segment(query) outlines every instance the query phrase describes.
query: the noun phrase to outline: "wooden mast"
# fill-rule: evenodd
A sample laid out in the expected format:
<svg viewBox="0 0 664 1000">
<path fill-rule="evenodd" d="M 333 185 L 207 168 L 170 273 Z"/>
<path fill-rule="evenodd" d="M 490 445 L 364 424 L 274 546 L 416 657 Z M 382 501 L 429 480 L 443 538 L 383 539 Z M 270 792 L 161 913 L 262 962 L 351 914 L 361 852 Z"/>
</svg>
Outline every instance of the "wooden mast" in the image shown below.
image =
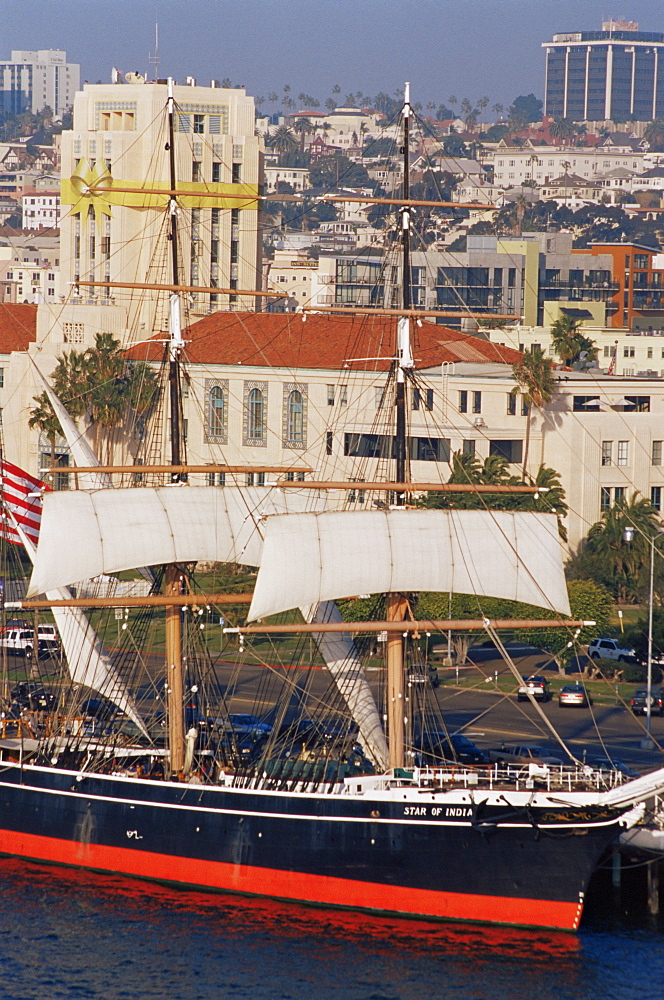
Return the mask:
<svg viewBox="0 0 664 1000">
<path fill-rule="evenodd" d="M 405 83 L 403 118 L 403 203 L 401 211 L 402 247 L 402 306 L 406 314 L 398 318 L 396 354 L 394 365 L 396 400 L 395 454 L 396 462 L 396 481 L 407 484 L 410 480 L 408 453 L 406 381 L 413 367 L 413 362 L 410 339 L 410 320 L 407 314 L 411 308 L 410 273 L 409 147 L 410 131 L 410 84 Z M 406 707 L 404 693 L 404 639 L 402 633 L 389 631 L 386 644 L 387 674 L 387 729 L 390 768 L 403 768 L 405 761 L 404 739 Z M 388 622 L 404 621 L 408 605 L 405 595 L 398 593 L 387 593 L 386 618 Z M 397 492 L 396 503 L 399 507 L 405 505 L 408 495 L 405 490 Z"/>
<path fill-rule="evenodd" d="M 184 688 L 182 658 L 182 611 L 179 605 L 168 605 L 165 612 L 166 620 L 165 634 L 167 678 L 166 682 L 171 776 L 181 777 L 184 770 L 185 749 Z M 171 465 L 177 467 L 182 465 L 180 363 L 184 342 L 182 336 L 179 292 L 172 291 L 170 297 L 169 320 L 169 389 L 170 409 Z M 173 80 L 168 78 L 168 142 L 171 190 L 175 190 L 176 173 Z M 178 236 L 177 224 L 178 208 L 175 197 L 172 193 L 169 199 L 172 282 L 177 286 L 179 281 Z M 167 596 L 171 597 L 181 594 L 184 589 L 184 576 L 177 565 L 172 564 L 165 567 L 164 589 Z M 181 472 L 175 471 L 171 475 L 171 482 L 180 482 L 184 478 Z"/>
</svg>

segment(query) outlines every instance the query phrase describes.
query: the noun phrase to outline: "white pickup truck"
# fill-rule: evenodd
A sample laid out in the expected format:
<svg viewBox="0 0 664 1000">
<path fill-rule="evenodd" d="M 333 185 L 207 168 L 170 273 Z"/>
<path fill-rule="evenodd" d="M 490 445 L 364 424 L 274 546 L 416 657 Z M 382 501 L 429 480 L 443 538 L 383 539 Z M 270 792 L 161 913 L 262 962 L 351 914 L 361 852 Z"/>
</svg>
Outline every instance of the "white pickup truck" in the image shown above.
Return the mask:
<svg viewBox="0 0 664 1000">
<path fill-rule="evenodd" d="M 636 661 L 636 654 L 634 648 L 625 648 L 620 645 L 619 641 L 613 638 L 596 638 L 591 641 L 588 646 L 588 656 L 592 659 L 610 659 L 622 662 Z"/>
<path fill-rule="evenodd" d="M 10 628 L 0 633 L 0 647 L 6 648 L 9 653 L 32 657 L 35 644 L 34 631 L 22 628 Z M 38 633 L 38 653 L 40 659 L 59 653 L 59 644 L 56 639 L 44 637 Z"/>
</svg>

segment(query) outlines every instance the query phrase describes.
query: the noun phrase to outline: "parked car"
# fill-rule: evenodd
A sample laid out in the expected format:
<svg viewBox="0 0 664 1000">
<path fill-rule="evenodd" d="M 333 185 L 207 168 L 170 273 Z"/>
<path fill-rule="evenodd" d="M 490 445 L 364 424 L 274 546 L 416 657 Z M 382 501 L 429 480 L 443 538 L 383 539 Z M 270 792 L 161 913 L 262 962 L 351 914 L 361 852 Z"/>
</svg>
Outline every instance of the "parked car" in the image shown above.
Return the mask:
<svg viewBox="0 0 664 1000">
<path fill-rule="evenodd" d="M 22 708 L 27 708 L 31 710 L 42 710 L 47 711 L 53 709 L 57 702 L 57 695 L 34 682 L 25 681 L 18 684 L 11 690 L 10 695 L 12 702 L 17 704 Z"/>
<path fill-rule="evenodd" d="M 633 713 L 647 715 L 648 697 L 647 687 L 640 687 L 635 690 L 630 702 Z M 664 717 L 664 689 L 659 686 L 652 686 L 650 698 L 650 711 L 651 715 L 658 714 Z"/>
<path fill-rule="evenodd" d="M 621 662 L 635 661 L 637 657 L 634 649 L 621 646 L 618 640 L 611 638 L 596 638 L 591 641 L 588 646 L 588 656 L 592 659 L 612 659 Z"/>
<path fill-rule="evenodd" d="M 518 690 L 517 697 L 517 701 L 523 701 L 528 699 L 529 692 L 536 700 L 545 702 L 550 700 L 551 696 L 548 679 L 539 675 L 531 675 L 533 676 L 523 678 L 523 682 Z"/>
<path fill-rule="evenodd" d="M 425 684 L 429 683 L 435 688 L 439 687 L 440 680 L 436 666 L 429 663 L 423 662 L 421 663 L 413 663 L 408 666 L 407 673 L 408 682 L 411 684 Z"/>
<path fill-rule="evenodd" d="M 547 748 L 532 744 L 510 745 L 501 744 L 501 748 L 489 749 L 489 757 L 492 762 L 501 763 L 517 763 L 523 765 L 533 764 L 558 765 L 564 764 L 562 758 L 554 754 Z"/>
<path fill-rule="evenodd" d="M 592 704 L 592 700 L 584 686 L 580 684 L 570 684 L 565 686 L 560 690 L 558 702 L 560 707 L 569 706 L 588 707 Z"/>
<path fill-rule="evenodd" d="M 439 764 L 443 761 L 456 762 L 471 765 L 489 764 L 489 758 L 487 753 L 476 746 L 470 739 L 459 733 L 450 736 L 445 732 L 433 730 L 415 736 L 413 742 L 415 758 L 421 765 L 432 765 Z"/>
<path fill-rule="evenodd" d="M 620 772 L 623 776 L 630 778 L 639 777 L 640 773 L 621 761 L 607 757 L 598 757 L 588 756 L 584 754 L 584 763 L 588 766 L 592 768 L 603 772 L 616 771 Z"/>
</svg>

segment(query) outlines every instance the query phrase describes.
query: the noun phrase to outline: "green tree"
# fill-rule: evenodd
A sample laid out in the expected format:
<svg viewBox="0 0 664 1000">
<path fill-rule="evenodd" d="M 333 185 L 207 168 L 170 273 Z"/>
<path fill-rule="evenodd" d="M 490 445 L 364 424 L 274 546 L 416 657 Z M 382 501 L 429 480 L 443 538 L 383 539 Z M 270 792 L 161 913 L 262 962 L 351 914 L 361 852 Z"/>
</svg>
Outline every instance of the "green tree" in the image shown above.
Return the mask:
<svg viewBox="0 0 664 1000">
<path fill-rule="evenodd" d="M 664 121 L 660 119 L 654 119 L 647 124 L 644 133 L 644 137 L 649 144 L 651 151 L 664 151 Z"/>
<path fill-rule="evenodd" d="M 280 154 L 287 154 L 295 151 L 298 146 L 297 140 L 292 129 L 285 125 L 280 125 L 269 137 L 269 143 L 270 147 Z"/>
<path fill-rule="evenodd" d="M 293 132 L 300 134 L 300 151 L 303 153 L 306 136 L 316 130 L 310 118 L 306 117 L 299 117 L 293 125 Z"/>
<path fill-rule="evenodd" d="M 32 429 L 36 427 L 45 435 L 50 445 L 50 451 L 51 467 L 54 467 L 56 462 L 55 449 L 57 439 L 62 433 L 61 425 L 54 411 L 47 393 L 43 391 L 39 396 L 33 398 L 37 405 L 32 409 L 27 425 Z"/>
<path fill-rule="evenodd" d="M 541 121 L 543 102 L 532 93 L 527 95 L 520 95 L 516 97 L 513 103 L 508 109 L 508 115 L 511 122 L 519 126 L 524 126 L 532 122 Z"/>
<path fill-rule="evenodd" d="M 512 367 L 513 376 L 524 396 L 524 401 L 528 408 L 526 426 L 526 433 L 523 460 L 523 477 L 526 473 L 530 441 L 531 423 L 531 414 L 532 408 L 541 409 L 551 401 L 556 385 L 553 373 L 553 365 L 551 359 L 545 356 L 541 349 L 537 348 L 523 356 L 522 361 Z"/>
<path fill-rule="evenodd" d="M 570 364 L 579 354 L 582 349 L 581 344 L 580 323 L 567 315 L 564 315 L 554 321 L 551 327 L 552 345 L 556 353 L 564 364 Z"/>
<path fill-rule="evenodd" d="M 634 492 L 628 500 L 621 499 L 603 512 L 601 520 L 591 526 L 585 543 L 578 554 L 572 559 L 568 567 L 568 576 L 573 579 L 585 576 L 590 576 L 605 586 L 618 601 L 632 603 L 645 595 L 649 573 L 650 547 L 650 538 L 657 533 L 659 526 L 658 513 L 649 501 Z M 656 561 L 657 577 L 657 592 L 661 597 L 662 563 L 657 554 Z M 634 528 L 634 536 L 631 542 L 624 541 L 624 532 L 627 527 Z"/>
<path fill-rule="evenodd" d="M 564 145 L 570 142 L 577 134 L 577 127 L 572 119 L 568 118 L 557 118 L 549 125 L 549 133 L 553 139 L 557 140 Z"/>
</svg>

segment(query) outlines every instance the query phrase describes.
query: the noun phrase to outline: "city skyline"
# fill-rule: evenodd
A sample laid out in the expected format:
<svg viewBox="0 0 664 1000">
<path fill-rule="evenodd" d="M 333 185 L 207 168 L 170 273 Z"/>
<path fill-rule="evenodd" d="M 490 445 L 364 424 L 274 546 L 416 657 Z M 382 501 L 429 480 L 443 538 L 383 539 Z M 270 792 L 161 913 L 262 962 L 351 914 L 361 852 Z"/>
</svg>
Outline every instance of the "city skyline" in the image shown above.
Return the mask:
<svg viewBox="0 0 664 1000">
<path fill-rule="evenodd" d="M 664 30 L 664 18 L 658 17 L 651 0 L 633 0 L 621 12 L 607 10 L 605 0 L 586 0 L 582 8 L 569 0 L 424 0 L 410 3 L 385 0 L 253 0 L 240 4 L 224 0 L 157 0 L 151 3 L 140 0 L 35 0 L 28 9 L 0 0 L 3 23 L 3 57 L 8 57 L 12 49 L 62 48 L 70 61 L 81 64 L 81 82 L 109 82 L 112 67 L 154 75 L 155 23 L 159 25 L 159 77 L 171 75 L 181 82 L 190 75 L 206 86 L 214 78 L 244 85 L 250 95 L 266 97 L 273 91 L 281 95 L 288 84 L 295 99 L 301 91 L 324 101 L 338 84 L 338 103 L 350 92 L 371 95 L 383 90 L 391 95 L 409 79 L 414 101 L 442 103 L 453 95 L 475 101 L 486 95 L 492 103 L 509 104 L 517 94 L 532 92 L 544 97 L 544 53 L 540 45 L 558 32 L 596 29 L 611 15 L 637 20 L 644 31 Z M 118 31 L 119 18 L 131 25 L 131 31 Z"/>
</svg>

